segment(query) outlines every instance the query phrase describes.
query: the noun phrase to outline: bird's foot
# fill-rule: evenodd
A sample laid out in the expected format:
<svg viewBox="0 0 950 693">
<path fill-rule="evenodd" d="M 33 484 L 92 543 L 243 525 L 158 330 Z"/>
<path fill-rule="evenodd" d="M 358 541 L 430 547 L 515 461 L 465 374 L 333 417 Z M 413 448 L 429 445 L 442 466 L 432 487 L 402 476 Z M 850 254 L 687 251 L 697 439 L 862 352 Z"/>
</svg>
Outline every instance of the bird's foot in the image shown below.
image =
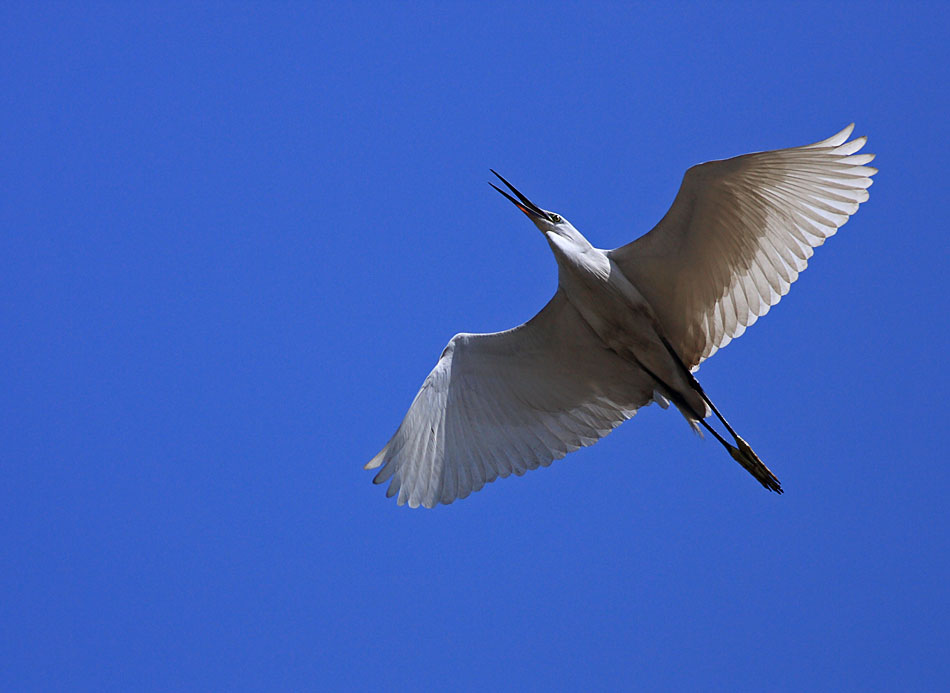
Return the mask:
<svg viewBox="0 0 950 693">
<path fill-rule="evenodd" d="M 779 494 L 783 493 L 779 480 L 739 435 L 735 436 L 738 447 L 729 446 L 729 451 L 732 457 L 760 482 L 764 487 Z"/>
</svg>

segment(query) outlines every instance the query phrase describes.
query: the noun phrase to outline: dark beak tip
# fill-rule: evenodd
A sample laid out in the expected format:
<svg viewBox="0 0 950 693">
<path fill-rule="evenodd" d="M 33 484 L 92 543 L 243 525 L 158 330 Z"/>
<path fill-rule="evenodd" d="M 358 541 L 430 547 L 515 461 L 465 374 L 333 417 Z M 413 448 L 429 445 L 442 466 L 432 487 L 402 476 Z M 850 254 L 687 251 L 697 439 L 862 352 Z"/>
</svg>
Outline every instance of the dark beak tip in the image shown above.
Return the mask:
<svg viewBox="0 0 950 693">
<path fill-rule="evenodd" d="M 545 218 L 546 214 L 542 210 L 529 200 L 516 188 L 503 177 L 491 168 L 489 170 L 505 184 L 514 194 L 520 201 L 520 203 L 507 193 L 492 183 L 489 184 L 501 193 L 522 210 L 540 218 Z"/>
</svg>

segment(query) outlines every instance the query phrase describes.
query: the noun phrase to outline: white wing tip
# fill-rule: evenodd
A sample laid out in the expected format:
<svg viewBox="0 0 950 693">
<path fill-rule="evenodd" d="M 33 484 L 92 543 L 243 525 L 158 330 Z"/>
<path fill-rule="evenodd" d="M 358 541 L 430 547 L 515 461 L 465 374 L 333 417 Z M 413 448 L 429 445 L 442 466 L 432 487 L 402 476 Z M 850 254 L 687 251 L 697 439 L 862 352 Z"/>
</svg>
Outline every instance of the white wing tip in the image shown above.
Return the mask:
<svg viewBox="0 0 950 693">
<path fill-rule="evenodd" d="M 378 468 L 381 465 L 386 453 L 389 446 L 387 445 L 381 450 L 368 462 L 364 465 L 363 470 L 370 470 Z"/>
<path fill-rule="evenodd" d="M 855 126 L 854 121 L 839 132 L 824 140 L 808 145 L 803 148 L 812 148 L 835 147 L 839 146 L 845 143 L 853 131 Z"/>
</svg>

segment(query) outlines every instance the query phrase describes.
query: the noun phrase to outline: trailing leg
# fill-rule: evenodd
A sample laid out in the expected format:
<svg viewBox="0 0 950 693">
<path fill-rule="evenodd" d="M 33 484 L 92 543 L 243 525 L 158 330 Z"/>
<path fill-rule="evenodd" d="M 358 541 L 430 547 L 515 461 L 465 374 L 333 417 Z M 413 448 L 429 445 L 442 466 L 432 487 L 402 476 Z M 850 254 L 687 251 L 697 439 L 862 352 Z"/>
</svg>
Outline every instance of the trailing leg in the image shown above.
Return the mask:
<svg viewBox="0 0 950 693">
<path fill-rule="evenodd" d="M 704 391 L 698 381 L 692 374 L 669 343 L 663 338 L 664 345 L 679 365 L 688 381 L 699 394 L 732 436 L 736 442 L 736 446 L 731 445 L 700 416 L 697 417 L 700 422 L 727 450 L 733 458 L 766 488 L 779 494 L 783 493 L 779 480 L 761 460 L 743 438 L 738 435 Z"/>
</svg>

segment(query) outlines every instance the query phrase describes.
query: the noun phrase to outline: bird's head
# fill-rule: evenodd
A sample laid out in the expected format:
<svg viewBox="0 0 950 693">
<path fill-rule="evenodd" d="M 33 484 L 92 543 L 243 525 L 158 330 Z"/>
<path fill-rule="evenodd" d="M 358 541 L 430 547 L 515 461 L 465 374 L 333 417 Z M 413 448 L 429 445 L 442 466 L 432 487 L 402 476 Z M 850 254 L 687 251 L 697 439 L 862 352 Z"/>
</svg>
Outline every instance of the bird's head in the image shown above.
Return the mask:
<svg viewBox="0 0 950 693">
<path fill-rule="evenodd" d="M 527 198 L 503 177 L 492 169 L 490 169 L 517 197 L 513 197 L 493 183 L 489 184 L 503 195 L 524 213 L 538 228 L 543 233 L 556 233 L 565 231 L 569 228 L 574 230 L 569 222 L 556 213 L 541 209 Z"/>
</svg>

